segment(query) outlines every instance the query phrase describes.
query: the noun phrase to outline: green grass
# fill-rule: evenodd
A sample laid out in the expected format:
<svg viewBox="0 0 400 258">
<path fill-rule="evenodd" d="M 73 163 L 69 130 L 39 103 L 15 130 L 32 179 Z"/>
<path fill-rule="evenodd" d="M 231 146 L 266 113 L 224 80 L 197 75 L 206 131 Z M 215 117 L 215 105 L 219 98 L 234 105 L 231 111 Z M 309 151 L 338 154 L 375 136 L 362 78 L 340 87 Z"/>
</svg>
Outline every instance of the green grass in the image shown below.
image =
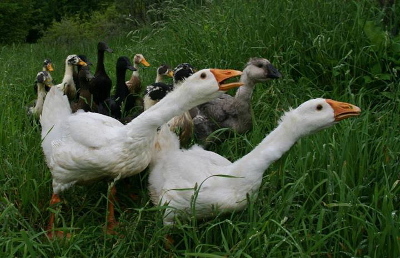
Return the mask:
<svg viewBox="0 0 400 258">
<path fill-rule="evenodd" d="M 101 39 L 70 45 L 44 43 L 32 45 L 13 45 L 0 47 L 0 125 L 0 189 L 0 257 L 164 257 L 168 256 L 191 257 L 400 257 L 399 181 L 400 153 L 400 123 L 399 64 L 392 60 L 400 57 L 388 47 L 374 47 L 374 42 L 363 33 L 366 20 L 379 24 L 384 13 L 371 2 L 331 1 L 226 1 L 217 3 L 205 1 L 194 10 L 174 2 L 162 11 L 166 20 L 116 38 L 106 39 L 115 53 L 105 53 L 106 69 L 115 83 L 115 64 L 118 57 L 124 55 L 131 57 L 136 53 L 143 53 L 152 66 L 140 70 L 145 85 L 155 80 L 156 66 L 164 62 L 174 66 L 182 62 L 189 62 L 199 69 L 211 67 L 241 69 L 250 57 L 258 56 L 268 58 L 284 75 L 283 79 L 257 85 L 253 99 L 254 130 L 243 135 L 232 134 L 228 140 L 211 149 L 233 161 L 252 150 L 275 126 L 282 112 L 311 98 L 324 97 L 352 103 L 363 109 L 362 116 L 344 121 L 332 128 L 300 140 L 289 152 L 266 171 L 258 196 L 248 196 L 249 208 L 243 211 L 225 215 L 206 221 L 197 221 L 192 218 L 178 222 L 174 228 L 163 227 L 162 216 L 165 207 L 153 207 L 147 194 L 147 171 L 131 179 L 132 187 L 140 194 L 140 200 L 135 202 L 128 198 L 129 189 L 120 181 L 118 216 L 122 237 L 104 235 L 103 229 L 106 219 L 107 183 L 99 183 L 88 186 L 76 186 L 62 194 L 64 202 L 61 207 L 52 207 L 57 214 L 57 226 L 71 231 L 73 235 L 70 240 L 49 241 L 44 234 L 50 211 L 48 205 L 51 194 L 51 175 L 45 163 L 40 144 L 40 127 L 26 116 L 26 105 L 35 98 L 33 82 L 44 58 L 51 58 L 55 64 L 54 78 L 58 83 L 62 80 L 65 57 L 70 54 L 85 54 L 96 64 L 96 44 Z M 172 234 L 175 244 L 169 252 L 164 247 L 164 234 Z"/>
</svg>

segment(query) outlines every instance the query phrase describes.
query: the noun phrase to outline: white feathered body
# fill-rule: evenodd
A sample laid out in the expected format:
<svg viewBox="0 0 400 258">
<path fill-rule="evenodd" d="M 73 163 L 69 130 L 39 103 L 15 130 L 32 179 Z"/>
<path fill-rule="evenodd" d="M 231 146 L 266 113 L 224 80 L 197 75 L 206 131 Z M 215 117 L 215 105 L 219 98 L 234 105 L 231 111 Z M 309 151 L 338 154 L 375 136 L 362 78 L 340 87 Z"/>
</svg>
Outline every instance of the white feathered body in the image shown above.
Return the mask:
<svg viewBox="0 0 400 258">
<path fill-rule="evenodd" d="M 53 177 L 53 187 L 54 193 L 58 193 L 77 183 L 83 183 L 104 178 L 122 178 L 131 176 L 144 170 L 150 161 L 151 155 L 151 148 L 154 144 L 154 133 L 146 127 L 138 126 L 139 120 L 129 126 L 125 126 L 117 120 L 100 114 L 80 111 L 72 114 L 67 98 L 61 91 L 53 89 L 48 93 L 53 95 L 45 99 L 45 105 L 53 108 L 45 108 L 41 118 L 43 140 L 42 145 L 46 160 Z M 130 132 L 135 130 L 135 137 L 130 137 Z"/>
</svg>

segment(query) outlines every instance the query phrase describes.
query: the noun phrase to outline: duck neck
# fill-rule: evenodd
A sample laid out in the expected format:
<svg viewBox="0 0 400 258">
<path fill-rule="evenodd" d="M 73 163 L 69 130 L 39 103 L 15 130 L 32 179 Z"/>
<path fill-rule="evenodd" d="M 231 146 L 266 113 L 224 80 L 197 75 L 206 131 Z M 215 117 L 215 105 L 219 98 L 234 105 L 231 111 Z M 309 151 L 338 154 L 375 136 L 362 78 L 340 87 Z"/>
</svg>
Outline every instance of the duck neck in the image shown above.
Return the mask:
<svg viewBox="0 0 400 258">
<path fill-rule="evenodd" d="M 232 164 L 230 172 L 231 175 L 239 177 L 243 177 L 250 189 L 247 189 L 247 192 L 258 189 L 261 183 L 263 174 L 268 167 L 275 161 L 279 159 L 284 153 L 288 151 L 301 136 L 296 130 L 296 129 L 290 121 L 282 121 L 278 127 L 267 136 L 264 139 L 259 145 L 246 155 Z"/>
<path fill-rule="evenodd" d="M 156 80 L 155 81 L 156 83 L 161 82 L 162 82 L 163 76 L 157 72 Z"/>
<path fill-rule="evenodd" d="M 117 100 L 117 103 L 122 103 L 129 94 L 129 90 L 127 86 L 125 81 L 126 69 L 117 69 L 116 74 L 116 92 L 115 96 Z"/>
<path fill-rule="evenodd" d="M 104 51 L 102 50 L 98 50 L 97 56 L 98 56 L 97 64 L 95 73 L 97 73 L 101 71 L 105 71 L 104 60 Z"/>
<path fill-rule="evenodd" d="M 37 97 L 38 95 L 36 102 L 35 108 L 37 113 L 41 114 L 41 113 L 43 106 L 44 101 L 46 94 L 45 85 L 42 83 L 37 83 Z"/>
<path fill-rule="evenodd" d="M 251 80 L 248 76 L 246 72 L 244 72 L 241 77 L 239 81 L 245 84 L 237 89 L 236 93 L 235 98 L 245 102 L 250 103 L 254 88 L 255 84 L 254 80 Z"/>
<path fill-rule="evenodd" d="M 139 65 L 138 64 L 134 62 L 133 66 L 136 70 L 132 72 L 132 77 L 139 77 Z"/>
<path fill-rule="evenodd" d="M 67 63 L 66 63 L 64 76 L 63 81 L 63 83 L 73 83 L 73 65 L 71 65 Z"/>
</svg>

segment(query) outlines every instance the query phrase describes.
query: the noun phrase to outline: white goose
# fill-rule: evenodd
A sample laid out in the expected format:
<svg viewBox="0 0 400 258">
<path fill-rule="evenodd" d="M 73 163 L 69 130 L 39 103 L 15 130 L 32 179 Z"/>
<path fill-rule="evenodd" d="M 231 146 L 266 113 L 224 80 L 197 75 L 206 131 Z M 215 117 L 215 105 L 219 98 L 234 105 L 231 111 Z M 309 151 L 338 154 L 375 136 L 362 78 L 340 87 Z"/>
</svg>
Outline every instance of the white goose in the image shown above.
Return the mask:
<svg viewBox="0 0 400 258">
<path fill-rule="evenodd" d="M 35 102 L 35 106 L 31 107 L 29 107 L 28 112 L 28 113 L 36 118 L 39 118 L 42 112 L 44 100 L 47 93 L 46 88 L 46 87 L 50 87 L 49 88 L 53 85 L 51 76 L 50 76 L 49 72 L 45 71 L 42 71 L 37 74 L 36 80 L 37 90 L 37 99 Z"/>
<path fill-rule="evenodd" d="M 61 83 L 56 85 L 55 86 L 67 95 L 69 100 L 71 101 L 75 98 L 76 92 L 76 87 L 73 78 L 73 73 L 74 71 L 73 66 L 82 65 L 82 66 L 86 66 L 87 64 L 83 61 L 76 55 L 70 55 L 66 58 L 65 63 L 65 71 L 63 79 Z"/>
<path fill-rule="evenodd" d="M 272 162 L 280 158 L 299 138 L 331 126 L 343 119 L 357 115 L 361 112 L 360 108 L 350 104 L 326 99 L 313 99 L 304 103 L 297 108 L 288 112 L 283 115 L 277 128 L 272 132 L 252 151 L 240 159 L 233 163 L 221 156 L 213 152 L 207 151 L 196 145 L 188 150 L 180 150 L 178 138 L 165 126 L 162 127 L 160 140 L 161 150 L 155 154 L 150 170 L 149 183 L 149 188 L 152 200 L 155 205 L 167 203 L 171 207 L 166 210 L 164 218 L 164 224 L 174 224 L 174 217 L 179 214 L 176 210 L 190 213 L 192 208 L 191 203 L 196 186 L 198 191 L 195 206 L 196 218 L 205 218 L 211 216 L 213 208 L 217 208 L 222 212 L 230 212 L 243 209 L 247 206 L 246 194 L 252 194 L 258 191 L 261 183 L 263 174 Z M 227 175 L 232 177 L 220 177 L 216 175 Z"/>
<path fill-rule="evenodd" d="M 231 88 L 241 86 L 239 82 L 235 83 L 221 84 L 224 80 L 241 74 L 240 71 L 230 70 L 206 69 L 198 72 L 189 79 L 178 89 L 169 94 L 158 103 L 144 112 L 126 125 L 110 117 L 96 113 L 84 112 L 71 113 L 71 109 L 67 99 L 57 88 L 53 87 L 47 95 L 44 103 L 43 112 L 40 120 L 42 127 L 42 146 L 48 166 L 52 174 L 53 195 L 50 204 L 54 204 L 60 202 L 59 194 L 75 184 L 88 182 L 107 178 L 116 180 L 134 175 L 144 170 L 150 162 L 157 132 L 157 128 L 173 117 L 195 106 L 217 97 L 225 91 Z M 113 196 L 116 192 L 113 186 L 109 199 L 108 231 L 112 233 L 116 223 L 113 210 Z M 61 232 L 54 232 L 53 228 L 54 220 L 53 212 L 49 220 L 48 233 L 49 238 L 64 234 Z"/>
</svg>

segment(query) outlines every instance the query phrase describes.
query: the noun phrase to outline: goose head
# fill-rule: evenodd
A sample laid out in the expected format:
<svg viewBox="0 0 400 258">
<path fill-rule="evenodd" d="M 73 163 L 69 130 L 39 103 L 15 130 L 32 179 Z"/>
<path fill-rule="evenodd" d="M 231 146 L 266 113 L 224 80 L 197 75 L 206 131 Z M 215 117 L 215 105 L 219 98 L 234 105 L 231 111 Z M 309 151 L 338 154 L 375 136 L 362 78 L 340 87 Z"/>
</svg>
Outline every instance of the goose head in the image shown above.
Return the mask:
<svg viewBox="0 0 400 258">
<path fill-rule="evenodd" d="M 183 88 L 181 92 L 184 92 L 185 98 L 189 98 L 192 100 L 186 100 L 192 102 L 192 104 L 199 103 L 196 105 L 207 102 L 214 99 L 218 97 L 223 93 L 232 88 L 239 87 L 245 83 L 239 82 L 225 83 L 225 81 L 231 78 L 242 75 L 241 71 L 234 70 L 212 69 L 204 69 L 195 73 L 186 79 L 183 83 L 179 88 Z"/>
<path fill-rule="evenodd" d="M 50 72 L 54 71 L 52 63 L 50 59 L 45 59 L 43 63 L 43 67 L 45 71 L 50 71 Z"/>
<path fill-rule="evenodd" d="M 163 64 L 157 68 L 157 74 L 163 76 L 173 77 L 173 72 L 168 65 L 164 64 Z"/>
<path fill-rule="evenodd" d="M 151 65 L 147 62 L 147 61 L 142 54 L 136 54 L 133 59 L 134 64 L 138 65 L 141 64 L 142 64 L 147 67 Z"/>
<path fill-rule="evenodd" d="M 36 83 L 39 83 L 44 85 L 48 87 L 50 87 L 54 84 L 52 84 L 52 80 L 50 74 L 46 71 L 42 71 L 38 73 L 36 77 Z"/>
<path fill-rule="evenodd" d="M 87 64 L 83 61 L 76 55 L 69 55 L 66 60 L 67 64 L 67 65 L 74 66 L 80 65 L 82 66 L 86 66 Z"/>
<path fill-rule="evenodd" d="M 246 65 L 244 71 L 243 69 L 244 74 L 245 72 L 249 78 L 256 82 L 263 82 L 272 79 L 277 79 L 281 77 L 282 76 L 280 72 L 270 63 L 270 61 L 264 58 L 251 58 Z"/>
<path fill-rule="evenodd" d="M 175 67 L 173 71 L 173 80 L 174 84 L 178 84 L 183 82 L 182 81 L 194 74 L 196 72 L 194 68 L 191 64 L 187 63 L 182 63 Z"/>
<path fill-rule="evenodd" d="M 282 117 L 281 122 L 289 123 L 289 128 L 294 128 L 297 132 L 298 135 L 303 136 L 316 132 L 329 127 L 337 123 L 342 120 L 350 117 L 357 116 L 361 113 L 361 109 L 354 105 L 329 99 L 316 98 L 305 102 L 295 109 L 288 112 Z"/>
<path fill-rule="evenodd" d="M 103 42 L 99 42 L 97 46 L 98 51 L 104 51 L 102 52 L 106 51 L 110 53 L 113 53 L 113 50 L 109 47 L 107 43 Z"/>
</svg>

